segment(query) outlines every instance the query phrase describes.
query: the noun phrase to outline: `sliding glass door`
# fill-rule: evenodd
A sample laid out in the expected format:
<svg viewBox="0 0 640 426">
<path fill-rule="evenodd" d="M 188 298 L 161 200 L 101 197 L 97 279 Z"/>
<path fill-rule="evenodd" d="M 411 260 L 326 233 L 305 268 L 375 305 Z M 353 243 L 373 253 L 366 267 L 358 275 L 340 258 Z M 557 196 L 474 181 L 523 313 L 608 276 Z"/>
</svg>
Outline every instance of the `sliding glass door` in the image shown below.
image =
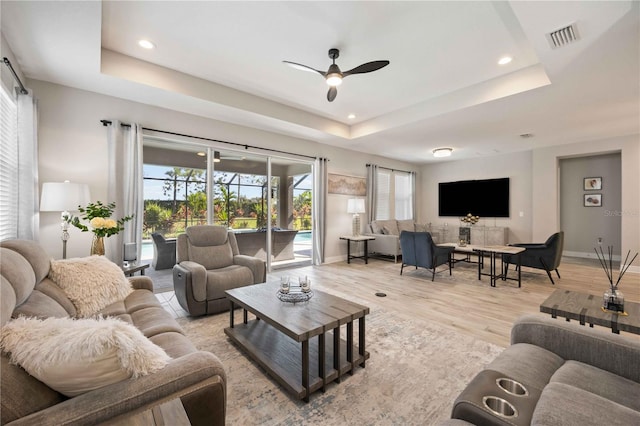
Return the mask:
<svg viewBox="0 0 640 426">
<path fill-rule="evenodd" d="M 175 237 L 191 225 L 211 223 L 224 226 L 235 232 L 241 254 L 261 257 L 267 262 L 270 269 L 300 263 L 311 264 L 312 255 L 311 234 L 312 230 L 311 203 L 313 190 L 312 163 L 295 160 L 207 147 L 196 144 L 145 138 L 144 154 L 145 212 L 143 238 L 143 258 L 148 258 L 151 252 L 150 239 L 152 233 L 157 232 L 168 238 Z"/>
</svg>

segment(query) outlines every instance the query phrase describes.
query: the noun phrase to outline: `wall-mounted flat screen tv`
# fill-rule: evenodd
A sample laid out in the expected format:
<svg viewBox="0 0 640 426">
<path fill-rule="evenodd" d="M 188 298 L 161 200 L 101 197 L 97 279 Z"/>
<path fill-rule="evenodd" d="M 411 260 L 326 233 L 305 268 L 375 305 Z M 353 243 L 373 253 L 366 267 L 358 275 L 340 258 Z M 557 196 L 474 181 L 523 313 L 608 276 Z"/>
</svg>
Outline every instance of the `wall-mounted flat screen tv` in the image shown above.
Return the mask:
<svg viewBox="0 0 640 426">
<path fill-rule="evenodd" d="M 458 217 L 465 216 L 469 213 L 482 217 L 510 217 L 510 212 L 509 207 L 510 203 L 509 192 L 509 178 L 500 178 L 498 179 L 473 180 L 439 183 L 439 216 L 454 216 Z"/>
</svg>

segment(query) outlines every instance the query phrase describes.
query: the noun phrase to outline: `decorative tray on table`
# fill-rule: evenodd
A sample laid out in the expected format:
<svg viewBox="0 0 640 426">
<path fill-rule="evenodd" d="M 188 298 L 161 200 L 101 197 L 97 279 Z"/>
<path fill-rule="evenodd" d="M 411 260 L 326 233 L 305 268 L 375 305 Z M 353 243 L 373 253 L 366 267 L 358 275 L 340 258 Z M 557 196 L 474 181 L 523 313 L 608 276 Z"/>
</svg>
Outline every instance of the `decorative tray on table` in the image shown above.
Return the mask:
<svg viewBox="0 0 640 426">
<path fill-rule="evenodd" d="M 301 287 L 297 286 L 291 286 L 288 293 L 284 293 L 278 290 L 276 294 L 281 301 L 293 303 L 309 301 L 312 298 L 314 294 L 312 290 L 305 292 L 302 291 Z"/>
</svg>

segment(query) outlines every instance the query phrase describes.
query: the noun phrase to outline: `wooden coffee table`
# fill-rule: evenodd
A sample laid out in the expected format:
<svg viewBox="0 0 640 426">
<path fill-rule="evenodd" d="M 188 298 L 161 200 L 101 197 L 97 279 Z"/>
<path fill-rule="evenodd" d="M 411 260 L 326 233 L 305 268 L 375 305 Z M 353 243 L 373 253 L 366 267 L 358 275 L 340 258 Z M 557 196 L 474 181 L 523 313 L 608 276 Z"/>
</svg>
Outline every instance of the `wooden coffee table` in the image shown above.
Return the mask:
<svg viewBox="0 0 640 426">
<path fill-rule="evenodd" d="M 287 390 L 298 398 L 308 402 L 310 394 L 318 390 L 325 390 L 327 383 L 335 381 L 339 383 L 345 373 L 353 374 L 357 365 L 364 367 L 369 355 L 365 350 L 365 316 L 370 313 L 368 307 L 316 290 L 313 297 L 307 302 L 291 303 L 280 301 L 276 296 L 278 285 L 266 283 L 229 290 L 225 292 L 231 302 L 230 325 L 224 332 Z M 236 304 L 243 308 L 243 321 L 240 325 L 234 322 Z M 358 346 L 354 345 L 353 321 L 358 319 Z M 340 327 L 346 325 L 346 341 L 340 338 Z M 249 312 L 256 316 L 252 321 L 247 318 Z"/>
<path fill-rule="evenodd" d="M 578 320 L 581 325 L 588 323 L 592 328 L 594 324 L 605 327 L 611 328 L 612 332 L 617 334 L 621 331 L 637 334 L 640 334 L 640 303 L 625 301 L 624 305 L 626 314 L 621 314 L 603 311 L 602 306 L 604 297 L 585 293 L 567 290 L 557 289 L 540 305 L 540 312 L 551 314 L 553 318 L 559 317 L 564 317 L 569 322 L 571 319 Z"/>
</svg>

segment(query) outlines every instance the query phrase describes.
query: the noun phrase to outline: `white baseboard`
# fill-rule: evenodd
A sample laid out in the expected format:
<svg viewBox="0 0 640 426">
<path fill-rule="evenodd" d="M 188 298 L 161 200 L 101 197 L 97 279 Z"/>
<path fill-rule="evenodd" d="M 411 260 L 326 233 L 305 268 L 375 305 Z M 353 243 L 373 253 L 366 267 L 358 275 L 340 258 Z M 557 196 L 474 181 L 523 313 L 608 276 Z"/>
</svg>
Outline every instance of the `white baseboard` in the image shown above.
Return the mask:
<svg viewBox="0 0 640 426">
<path fill-rule="evenodd" d="M 640 266 L 631 266 L 627 269 L 627 273 L 629 273 L 640 274 Z"/>
<path fill-rule="evenodd" d="M 584 258 L 593 259 L 597 259 L 596 253 L 594 251 L 593 253 L 585 252 L 563 251 L 563 256 L 571 257 Z M 611 258 L 616 261 L 621 261 L 621 256 L 619 255 L 615 255 Z M 606 254 L 605 252 L 605 256 L 609 256 Z"/>
</svg>

